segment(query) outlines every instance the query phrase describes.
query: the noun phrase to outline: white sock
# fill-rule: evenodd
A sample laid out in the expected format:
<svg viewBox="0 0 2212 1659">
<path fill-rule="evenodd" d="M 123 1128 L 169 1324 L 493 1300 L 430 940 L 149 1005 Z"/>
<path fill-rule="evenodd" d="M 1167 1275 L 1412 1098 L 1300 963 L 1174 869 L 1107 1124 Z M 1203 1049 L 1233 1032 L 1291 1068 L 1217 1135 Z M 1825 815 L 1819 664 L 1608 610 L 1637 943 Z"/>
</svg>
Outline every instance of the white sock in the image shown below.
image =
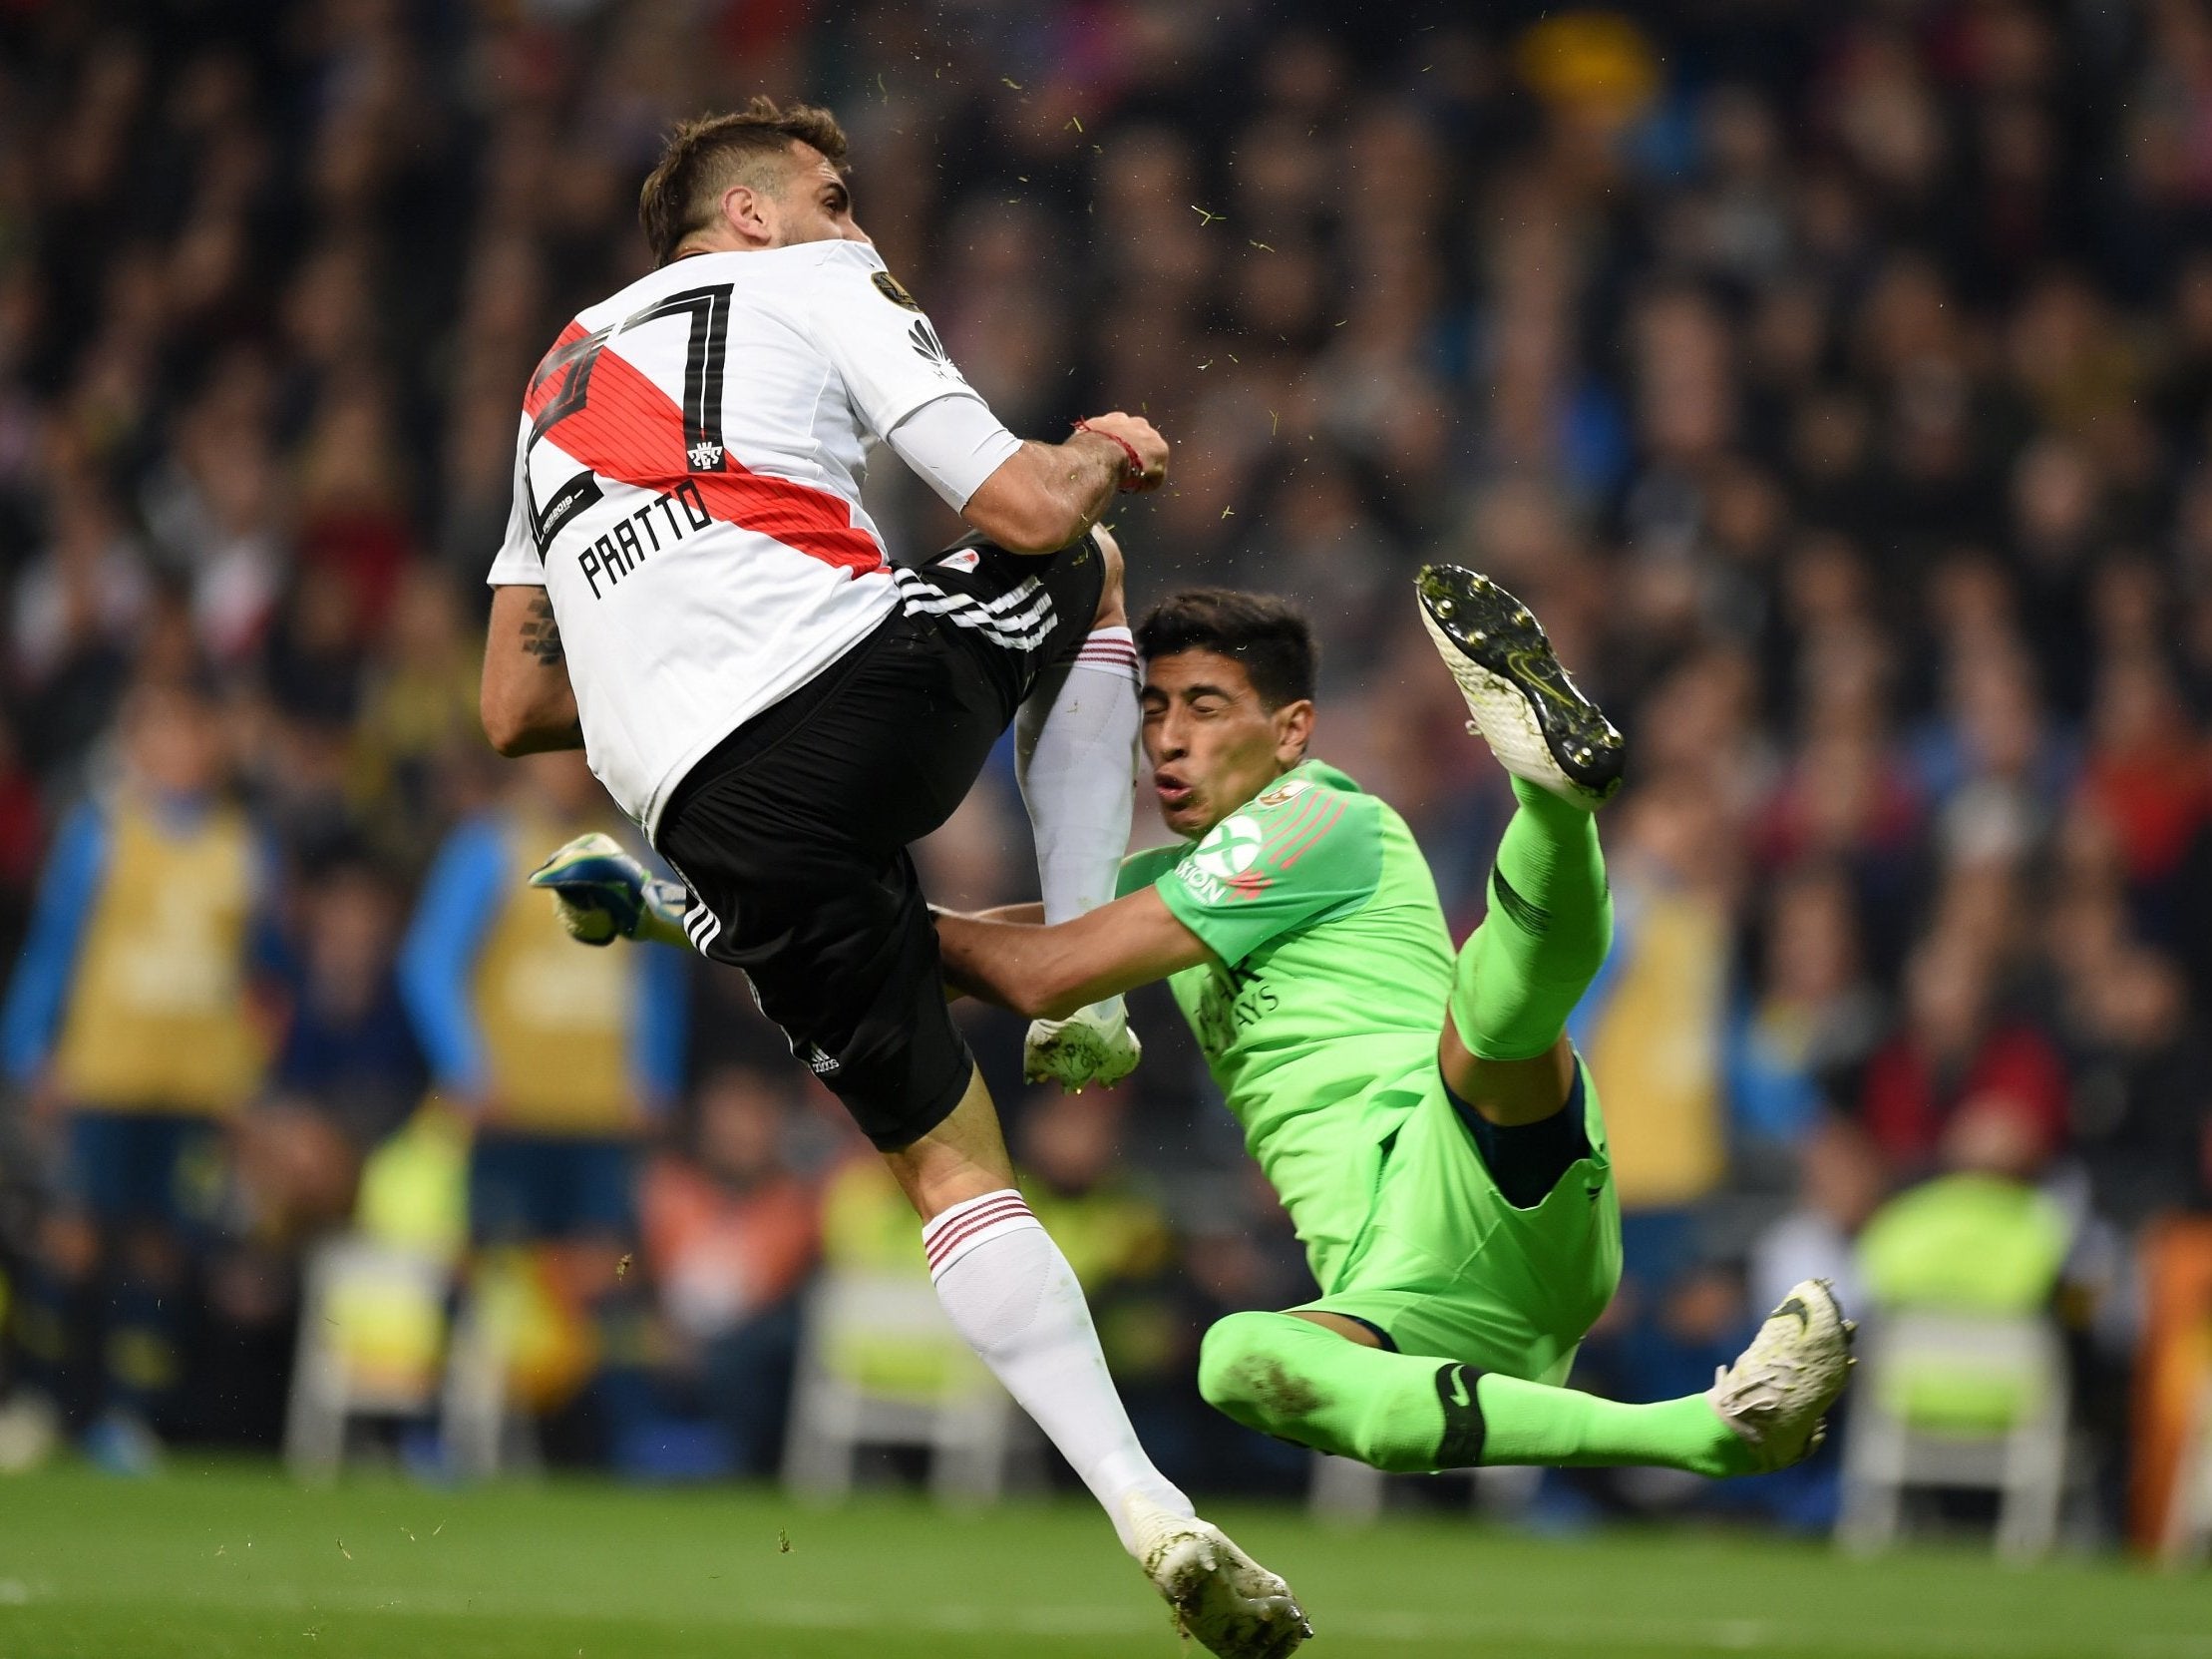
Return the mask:
<svg viewBox="0 0 2212 1659">
<path fill-rule="evenodd" d="M 1066 669 L 1044 678 L 1022 705 L 1016 719 L 1016 770 L 1033 828 L 1046 924 L 1068 921 L 1113 900 L 1128 840 L 1141 720 L 1138 656 L 1130 627 L 1094 628 Z M 1121 998 L 1091 1006 L 1105 1018 L 1120 1010 Z"/>
<path fill-rule="evenodd" d="M 1125 1497 L 1138 1492 L 1174 1514 L 1193 1515 L 1191 1501 L 1155 1468 L 1138 1442 L 1102 1356 L 1084 1296 L 1065 1258 L 1016 1191 L 1008 1188 L 958 1203 L 924 1224 L 923 1241 L 938 1299 L 962 1338 L 1054 1444 L 1110 1516 L 1125 1549 L 1138 1553 L 1122 1509 Z"/>
</svg>

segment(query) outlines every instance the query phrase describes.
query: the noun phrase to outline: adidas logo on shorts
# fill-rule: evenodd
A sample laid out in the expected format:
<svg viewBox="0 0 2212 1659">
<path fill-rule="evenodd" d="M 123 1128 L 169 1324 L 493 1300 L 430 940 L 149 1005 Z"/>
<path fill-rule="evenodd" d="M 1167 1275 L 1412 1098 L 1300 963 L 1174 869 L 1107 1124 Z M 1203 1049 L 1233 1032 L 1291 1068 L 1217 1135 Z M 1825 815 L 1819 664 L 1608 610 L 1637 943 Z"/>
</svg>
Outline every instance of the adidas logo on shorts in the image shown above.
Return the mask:
<svg viewBox="0 0 2212 1659">
<path fill-rule="evenodd" d="M 838 1070 L 839 1062 L 817 1045 L 811 1045 L 805 1057 L 805 1063 L 818 1076 L 826 1076 Z"/>
</svg>

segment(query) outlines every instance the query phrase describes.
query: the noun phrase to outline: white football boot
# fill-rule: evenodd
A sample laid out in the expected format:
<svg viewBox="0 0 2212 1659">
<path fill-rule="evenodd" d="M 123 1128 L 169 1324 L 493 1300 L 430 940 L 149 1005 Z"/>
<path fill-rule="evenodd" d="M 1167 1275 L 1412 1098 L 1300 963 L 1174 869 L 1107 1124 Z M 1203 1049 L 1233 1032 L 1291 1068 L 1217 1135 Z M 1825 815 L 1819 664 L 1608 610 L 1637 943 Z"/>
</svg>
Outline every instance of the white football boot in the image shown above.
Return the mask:
<svg viewBox="0 0 2212 1659">
<path fill-rule="evenodd" d="M 1141 1496 L 1127 1498 L 1124 1513 L 1137 1543 L 1139 1563 L 1172 1609 L 1175 1628 L 1221 1659 L 1286 1659 L 1312 1634 L 1311 1627 L 1284 1579 L 1256 1563 L 1219 1528 L 1201 1519 L 1175 1515 Z"/>
<path fill-rule="evenodd" d="M 1732 1365 L 1719 1371 L 1706 1397 L 1726 1425 L 1753 1450 L 1762 1472 L 1782 1468 L 1803 1460 L 1818 1448 L 1825 1436 L 1824 1416 L 1842 1392 L 1854 1363 L 1848 1351 L 1857 1326 L 1845 1317 L 1826 1279 L 1800 1281 L 1763 1323 L 1750 1344 Z"/>
<path fill-rule="evenodd" d="M 1416 579 L 1422 622 L 1462 691 L 1473 717 L 1468 730 L 1483 737 L 1506 770 L 1569 800 L 1595 809 L 1620 789 L 1627 747 L 1620 730 L 1575 686 L 1529 608 L 1489 578 L 1454 565 L 1425 566 Z"/>
<path fill-rule="evenodd" d="M 1038 1019 L 1029 1026 L 1024 1044 L 1023 1078 L 1030 1083 L 1056 1082 L 1068 1092 L 1079 1092 L 1090 1083 L 1111 1088 L 1132 1073 L 1142 1058 L 1142 1043 L 1127 1023 L 1125 1004 L 1117 997 L 1109 1002 L 1081 1009 L 1063 1021 Z"/>
</svg>

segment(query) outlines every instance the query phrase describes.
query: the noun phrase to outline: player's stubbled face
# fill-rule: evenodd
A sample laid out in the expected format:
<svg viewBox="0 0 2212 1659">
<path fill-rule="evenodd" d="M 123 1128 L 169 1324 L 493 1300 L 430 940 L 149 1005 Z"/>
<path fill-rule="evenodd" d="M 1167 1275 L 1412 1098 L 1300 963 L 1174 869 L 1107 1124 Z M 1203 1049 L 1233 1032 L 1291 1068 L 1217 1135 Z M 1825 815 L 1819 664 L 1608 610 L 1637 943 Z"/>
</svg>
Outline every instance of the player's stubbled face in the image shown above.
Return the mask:
<svg viewBox="0 0 2212 1659">
<path fill-rule="evenodd" d="M 823 155 L 811 147 L 794 140 L 792 166 L 776 205 L 775 245 L 782 246 L 831 239 L 870 241 L 854 219 L 851 195 L 847 183 Z"/>
<path fill-rule="evenodd" d="M 1294 750 L 1287 756 L 1277 711 L 1267 708 L 1238 659 L 1220 653 L 1196 648 L 1151 659 L 1142 695 L 1144 748 L 1154 771 L 1154 789 L 1163 821 L 1174 833 L 1187 838 L 1201 835 L 1258 794 L 1295 758 Z"/>
</svg>

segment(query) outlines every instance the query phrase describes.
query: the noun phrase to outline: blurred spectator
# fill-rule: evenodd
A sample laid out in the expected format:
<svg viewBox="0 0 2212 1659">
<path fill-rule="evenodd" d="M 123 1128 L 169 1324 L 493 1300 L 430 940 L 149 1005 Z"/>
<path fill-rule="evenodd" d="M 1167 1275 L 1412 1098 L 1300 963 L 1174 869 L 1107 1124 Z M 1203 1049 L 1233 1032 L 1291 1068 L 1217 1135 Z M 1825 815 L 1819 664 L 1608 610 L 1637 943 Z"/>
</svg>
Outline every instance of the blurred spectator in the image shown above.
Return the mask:
<svg viewBox="0 0 2212 1659">
<path fill-rule="evenodd" d="M 1834 1103 L 1881 1037 L 1883 1010 L 1862 959 L 1854 900 L 1843 871 L 1833 866 L 1809 866 L 1782 877 L 1768 894 L 1757 966 L 1759 981 L 1742 992 L 1729 1032 L 1728 1082 L 1735 1137 L 1746 1156 L 1770 1159 L 1801 1147 L 1811 1156 L 1824 1107 Z"/>
<path fill-rule="evenodd" d="M 1924 726 L 1913 743 L 1921 787 L 1936 806 L 1939 851 L 1954 859 L 2002 858 L 2015 863 L 2043 850 L 2053 832 L 2055 810 L 2072 786 L 2075 757 L 2051 725 L 2039 700 L 2027 652 L 2001 634 L 1966 645 L 1951 659 L 1945 716 Z"/>
<path fill-rule="evenodd" d="M 1856 1240 L 1886 1193 L 1886 1170 L 1862 1129 L 1839 1115 L 1820 1120 L 1803 1144 L 1802 1183 L 1791 1212 L 1773 1224 L 1755 1241 L 1750 1258 L 1748 1296 L 1751 1307 L 1761 1309 L 1779 1305 L 1791 1286 L 1807 1278 L 1828 1278 L 1844 1307 L 1855 1308 L 1863 1303 Z"/>
<path fill-rule="evenodd" d="M 2062 1208 L 2034 1186 L 2047 1164 L 2047 1150 L 2033 1125 L 1997 1100 L 1984 1100 L 1963 1109 L 1946 1128 L 1941 1151 L 1941 1173 L 1891 1200 L 1868 1221 L 1859 1244 L 1859 1269 L 1874 1306 L 1881 1308 L 1952 1308 L 1991 1313 L 2028 1313 L 2050 1306 L 2071 1242 L 2071 1229 Z"/>
<path fill-rule="evenodd" d="M 1019 1180 L 1036 1216 L 1065 1254 L 1092 1309 L 1101 1345 L 1131 1418 L 1158 1457 L 1172 1455 L 1168 1444 L 1186 1426 L 1180 1410 L 1189 1388 L 1190 1362 L 1179 1339 L 1179 1310 L 1169 1279 L 1175 1240 L 1165 1207 L 1149 1181 L 1131 1167 L 1123 1148 L 1124 1105 L 1119 1091 L 1091 1090 L 1079 1095 L 1042 1090 L 1032 1095 L 1019 1113 L 1013 1147 Z"/>
<path fill-rule="evenodd" d="M 387 650 L 367 667 L 354 734 L 349 791 L 375 844 L 412 863 L 429 858 L 450 775 L 481 768 L 481 733 L 477 723 L 479 649 L 449 582 L 433 571 L 420 571 L 406 583 L 395 600 Z"/>
<path fill-rule="evenodd" d="M 524 880 L 547 851 L 610 818 L 578 754 L 534 755 L 517 767 L 498 807 L 461 824 L 439 851 L 400 956 L 401 987 L 437 1091 L 476 1125 L 468 1193 L 471 1235 L 480 1246 L 535 1246 L 551 1294 L 587 1316 L 597 1341 L 596 1427 L 610 1445 L 642 1420 L 649 1405 L 644 1289 L 623 1270 L 638 1241 L 632 1154 L 646 1122 L 674 1098 L 682 1078 L 684 1002 L 676 953 L 644 949 L 583 949 L 566 936 L 546 896 Z"/>
<path fill-rule="evenodd" d="M 399 1124 L 422 1094 L 426 1073 L 395 975 L 399 896 L 387 876 L 366 861 L 346 860 L 319 867 L 302 899 L 301 938 L 286 1030 L 267 1080 L 272 1094 L 308 1101 L 335 1120 L 355 1146 L 372 1145 Z"/>
<path fill-rule="evenodd" d="M 2081 783 L 2084 804 L 2102 818 L 2116 836 L 2126 877 L 2148 917 L 2171 905 L 2170 882 L 2206 813 L 2207 793 L 2198 739 L 2169 672 L 2154 658 L 2128 654 L 2108 659 L 2098 674 Z"/>
<path fill-rule="evenodd" d="M 1568 1025 L 1600 1092 L 1622 1211 L 1623 1271 L 1614 1306 L 1593 1336 L 1590 1351 L 1619 1399 L 1661 1399 L 1691 1369 L 1711 1370 L 1705 1351 L 1734 1337 L 1741 1301 L 1711 1276 L 1699 1208 L 1719 1195 L 1729 1172 L 1728 1109 L 1724 1088 L 1732 878 L 1714 799 L 1685 773 L 1646 781 L 1609 844 L 1608 861 L 1616 908 L 1614 949 Z"/>
<path fill-rule="evenodd" d="M 122 770 L 113 787 L 80 804 L 63 826 L 44 876 L 30 941 L 13 977 L 0 1027 L 9 1077 L 27 1092 L 34 1125 L 52 1138 L 58 1167 L 56 1201 L 42 1222 L 19 1325 L 28 1388 L 73 1417 L 81 1402 L 94 1414 L 87 1451 L 108 1467 L 143 1473 L 159 1460 L 157 1432 L 183 1378 L 184 1288 L 216 1219 L 223 1188 L 223 1125 L 245 1107 L 261 1076 L 267 1042 L 251 998 L 259 945 L 267 938 L 276 872 L 251 819 L 225 795 L 227 767 L 217 712 L 203 691 L 188 684 L 148 684 L 136 688 L 124 713 Z M 90 1297 L 101 1314 L 89 1322 L 76 1304 Z M 98 1354 L 98 1382 L 79 1372 Z"/>
<path fill-rule="evenodd" d="M 14 961 L 25 938 L 41 859 L 45 849 L 45 826 L 36 787 L 16 749 L 12 732 L 0 721 L 0 948 Z"/>
<path fill-rule="evenodd" d="M 2035 1126 L 1991 1097 L 1963 1108 L 1946 1129 L 1942 1150 L 1943 1172 L 1887 1202 L 1867 1223 L 1858 1245 L 1858 1270 L 1873 1316 L 1906 1312 L 2029 1316 L 2052 1311 L 2075 1232 L 2063 1207 L 2034 1184 L 2047 1159 Z M 1958 1422 L 1977 1427 L 2010 1422 L 2019 1410 L 2016 1380 L 1924 1367 L 1911 1375 L 1911 1412 L 1920 1422 Z"/>
<path fill-rule="evenodd" d="M 2090 1199 L 2098 1215 L 2129 1229 L 2190 1206 L 2200 1186 L 2197 1154 L 2212 1112 L 2212 1089 L 2200 1028 L 2191 1013 L 2185 979 L 2171 959 L 2149 949 L 2126 947 L 2081 964 L 2065 983 L 2060 1029 L 2071 1048 L 2072 1085 L 2068 1128 L 2088 1177 Z"/>
<path fill-rule="evenodd" d="M 813 1180 L 791 1168 L 793 1110 L 785 1085 L 765 1072 L 730 1066 L 708 1076 L 696 1096 L 696 1128 L 690 1154 L 662 1153 L 648 1163 L 640 1193 L 647 1266 L 675 1347 L 673 1371 L 680 1388 L 729 1439 L 731 1472 L 758 1477 L 774 1472 L 780 1456 L 798 1334 L 798 1292 L 813 1267 L 819 1245 L 819 1192 Z"/>
<path fill-rule="evenodd" d="M 2200 1182 L 2194 1214 L 2166 1216 L 2147 1229 L 2142 1239 L 2143 1318 L 2130 1425 L 2134 1436 L 2129 1486 L 2128 1536 L 2146 1554 L 2161 1546 L 2170 1505 L 2175 1501 L 2208 1391 L 2212 1391 L 2212 1347 L 2204 1338 L 2212 1321 L 2212 1134 L 2207 1135 L 2197 1167 Z"/>
<path fill-rule="evenodd" d="M 327 862 L 313 870 L 302 895 L 285 1024 L 266 1078 L 264 1097 L 246 1117 L 240 1152 L 241 1178 L 260 1232 L 293 1243 L 341 1221 L 351 1212 L 361 1158 L 403 1123 L 423 1095 L 427 1074 L 395 974 L 399 898 L 390 879 L 356 856 Z"/>
<path fill-rule="evenodd" d="M 1992 960 L 1971 941 L 1934 934 L 1916 950 L 1906 970 L 1900 1029 L 1868 1061 L 1858 1105 L 1860 1119 L 1896 1172 L 1909 1175 L 1928 1169 L 1954 1119 L 1974 1112 L 2010 1118 L 2037 1165 L 2058 1149 L 2064 1132 L 2065 1080 L 2057 1050 L 2036 1028 L 2003 1011 Z"/>
<path fill-rule="evenodd" d="M 1688 1224 L 1693 1207 L 1716 1190 L 1728 1171 L 1723 1064 L 1732 874 L 1712 798 L 1686 775 L 1650 780 L 1628 802 L 1608 846 L 1617 922 L 1611 956 L 1573 1016 L 1571 1030 L 1601 1088 L 1626 1229 L 1651 1232 L 1651 1249 L 1627 1254 L 1640 1269 L 1680 1257 L 1688 1247 Z"/>
</svg>

